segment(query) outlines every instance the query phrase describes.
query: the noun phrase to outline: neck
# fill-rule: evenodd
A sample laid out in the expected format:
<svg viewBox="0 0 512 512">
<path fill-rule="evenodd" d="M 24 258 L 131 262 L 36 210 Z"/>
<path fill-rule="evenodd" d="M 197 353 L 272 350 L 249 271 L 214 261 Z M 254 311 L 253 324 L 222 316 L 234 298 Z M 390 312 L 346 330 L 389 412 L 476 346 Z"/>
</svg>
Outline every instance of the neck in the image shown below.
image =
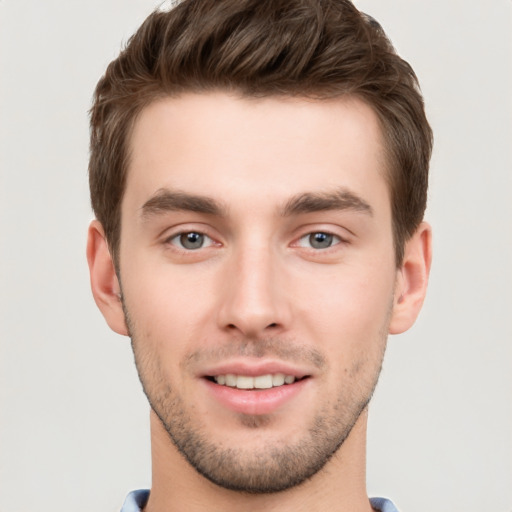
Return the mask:
<svg viewBox="0 0 512 512">
<path fill-rule="evenodd" d="M 151 411 L 151 431 L 153 483 L 149 501 L 144 512 L 175 512 L 185 510 L 189 512 L 208 512 L 214 509 L 229 512 L 243 510 L 249 512 L 263 511 L 296 512 L 305 511 L 312 512 L 329 510 L 343 512 L 372 512 L 366 492 L 366 439 L 367 409 L 359 418 L 342 446 L 318 473 L 300 485 L 282 492 L 267 494 L 249 494 L 224 489 L 214 484 L 195 471 L 177 450 L 156 415 Z"/>
</svg>

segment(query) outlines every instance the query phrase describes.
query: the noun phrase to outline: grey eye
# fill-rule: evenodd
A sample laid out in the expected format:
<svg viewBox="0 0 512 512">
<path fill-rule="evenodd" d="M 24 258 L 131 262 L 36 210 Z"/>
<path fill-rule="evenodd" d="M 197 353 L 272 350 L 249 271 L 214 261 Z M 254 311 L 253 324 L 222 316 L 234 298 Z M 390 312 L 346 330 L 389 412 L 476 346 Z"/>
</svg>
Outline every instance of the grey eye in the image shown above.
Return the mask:
<svg viewBox="0 0 512 512">
<path fill-rule="evenodd" d="M 333 244 L 334 235 L 326 233 L 319 232 L 317 233 L 313 233 L 309 235 L 309 243 L 312 248 L 319 249 L 324 249 L 332 246 Z"/>
<path fill-rule="evenodd" d="M 208 237 L 201 233 L 193 232 L 186 232 L 176 236 L 173 240 L 174 241 L 183 248 L 189 250 L 196 250 L 204 247 L 206 240 L 210 241 L 209 237 Z"/>
<path fill-rule="evenodd" d="M 329 233 L 323 232 L 314 232 L 303 236 L 299 241 L 298 245 L 302 247 L 316 249 L 318 250 L 327 249 L 341 242 L 340 237 Z"/>
</svg>

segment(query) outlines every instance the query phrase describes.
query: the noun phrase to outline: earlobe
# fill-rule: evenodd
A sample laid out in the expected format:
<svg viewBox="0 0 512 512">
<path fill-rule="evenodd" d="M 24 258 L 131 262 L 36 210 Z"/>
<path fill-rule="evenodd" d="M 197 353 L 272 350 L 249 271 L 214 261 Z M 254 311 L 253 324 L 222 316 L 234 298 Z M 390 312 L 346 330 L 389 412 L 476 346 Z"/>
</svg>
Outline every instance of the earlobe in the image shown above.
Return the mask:
<svg viewBox="0 0 512 512">
<path fill-rule="evenodd" d="M 128 335 L 121 299 L 119 282 L 116 274 L 115 269 L 105 236 L 103 228 L 99 221 L 95 220 L 90 223 L 88 232 L 87 249 L 87 258 L 89 267 L 91 287 L 94 299 L 98 307 L 102 313 L 111 329 L 120 334 L 124 335 Z"/>
<path fill-rule="evenodd" d="M 402 265 L 398 272 L 392 315 L 389 330 L 389 334 L 398 334 L 406 331 L 413 325 L 421 309 L 426 294 L 432 254 L 432 244 L 431 227 L 426 222 L 422 222 L 412 237 L 406 242 Z"/>
</svg>

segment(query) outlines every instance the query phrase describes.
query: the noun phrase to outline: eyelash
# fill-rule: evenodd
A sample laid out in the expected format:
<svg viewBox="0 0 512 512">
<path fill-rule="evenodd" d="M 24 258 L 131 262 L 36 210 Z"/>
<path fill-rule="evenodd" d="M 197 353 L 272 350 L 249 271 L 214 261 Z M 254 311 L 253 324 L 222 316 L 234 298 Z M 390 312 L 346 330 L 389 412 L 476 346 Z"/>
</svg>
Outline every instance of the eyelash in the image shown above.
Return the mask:
<svg viewBox="0 0 512 512">
<path fill-rule="evenodd" d="M 172 245 L 179 250 L 186 253 L 190 252 L 194 252 L 198 250 L 210 247 L 214 245 L 219 245 L 215 240 L 205 233 L 199 230 L 191 230 L 187 231 L 182 231 L 178 233 L 172 235 L 166 239 L 164 243 Z M 208 245 L 202 245 L 196 248 L 188 248 L 183 246 L 183 242 L 182 237 L 191 235 L 197 235 L 205 240 L 207 239 L 209 241 Z M 178 243 L 174 243 L 175 240 Z"/>
<path fill-rule="evenodd" d="M 318 252 L 326 251 L 333 248 L 342 243 L 347 242 L 339 236 L 334 234 L 327 231 L 312 231 L 300 237 L 296 243 L 297 246 L 305 248 L 314 250 L 315 252 L 320 251 Z M 320 235 L 332 243 L 326 247 L 312 247 L 312 237 Z M 309 246 L 303 245 L 302 241 L 309 241 Z M 320 244 L 323 240 L 317 240 Z"/>
<path fill-rule="evenodd" d="M 165 239 L 165 244 L 171 245 L 177 250 L 183 253 L 191 253 L 217 245 L 220 246 L 221 244 L 217 242 L 211 237 L 203 231 L 199 230 L 183 230 L 170 236 Z M 335 248 L 339 245 L 348 243 L 345 239 L 335 234 L 328 231 L 319 230 L 309 232 L 303 235 L 292 244 L 292 247 L 300 247 L 313 252 L 318 253 L 327 252 Z M 182 238 L 191 235 L 196 235 L 202 238 L 201 243 L 198 247 L 185 247 L 186 240 Z M 312 246 L 313 241 L 312 237 L 319 235 L 328 241 L 329 245 L 325 247 L 316 247 Z M 316 241 L 321 245 L 322 239 Z M 193 239 L 188 241 L 193 244 Z M 208 245 L 203 245 L 205 241 Z"/>
</svg>

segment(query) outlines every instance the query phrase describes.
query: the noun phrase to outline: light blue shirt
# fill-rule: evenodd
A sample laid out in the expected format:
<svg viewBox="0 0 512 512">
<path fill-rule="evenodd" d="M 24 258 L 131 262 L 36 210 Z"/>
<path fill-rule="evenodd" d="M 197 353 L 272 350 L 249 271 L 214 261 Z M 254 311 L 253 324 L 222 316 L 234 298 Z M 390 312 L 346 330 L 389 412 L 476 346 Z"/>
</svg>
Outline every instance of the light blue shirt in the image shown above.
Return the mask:
<svg viewBox="0 0 512 512">
<path fill-rule="evenodd" d="M 127 497 L 121 510 L 121 512 L 140 512 L 146 503 L 149 497 L 149 490 L 137 490 L 131 492 Z M 371 498 L 370 501 L 372 507 L 381 512 L 398 512 L 398 511 L 392 502 L 384 498 Z"/>
</svg>

